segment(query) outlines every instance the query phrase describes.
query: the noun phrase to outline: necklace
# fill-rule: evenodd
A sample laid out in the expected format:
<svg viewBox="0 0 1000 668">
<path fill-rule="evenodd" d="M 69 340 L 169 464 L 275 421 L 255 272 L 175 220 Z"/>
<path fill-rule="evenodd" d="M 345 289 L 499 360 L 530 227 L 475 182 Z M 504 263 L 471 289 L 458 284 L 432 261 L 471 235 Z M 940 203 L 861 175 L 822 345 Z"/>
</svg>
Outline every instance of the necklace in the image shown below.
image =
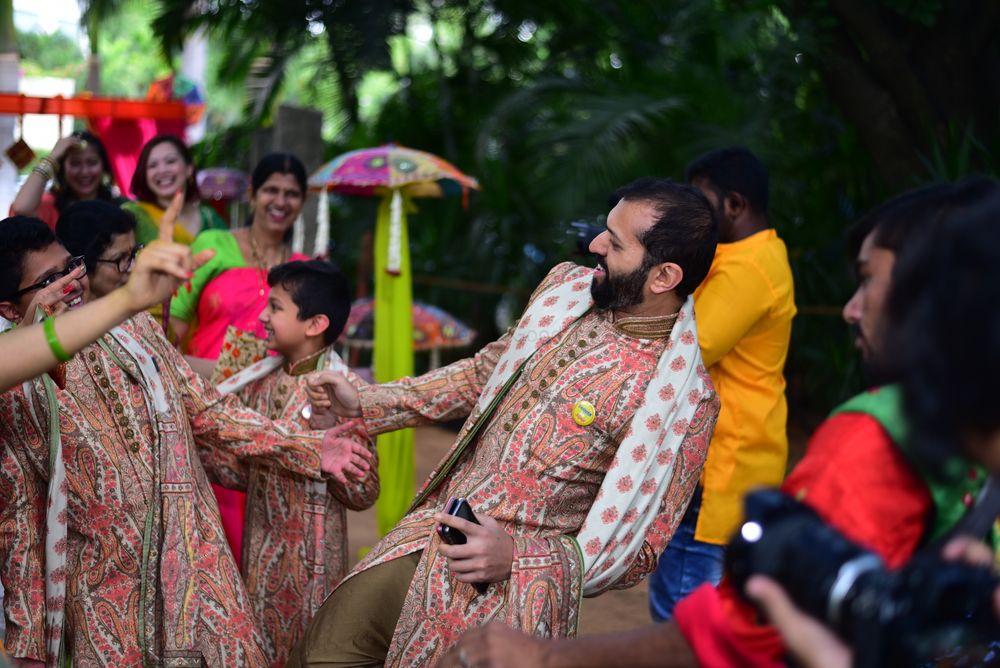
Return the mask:
<svg viewBox="0 0 1000 668">
<path fill-rule="evenodd" d="M 273 265 L 268 265 L 260 251 L 251 229 L 246 231 L 254 260 L 260 270 L 258 277 L 259 296 L 264 298 L 266 291 L 266 278 L 269 270 Z M 285 260 L 285 249 L 282 245 L 280 261 L 275 264 L 282 264 Z"/>
</svg>

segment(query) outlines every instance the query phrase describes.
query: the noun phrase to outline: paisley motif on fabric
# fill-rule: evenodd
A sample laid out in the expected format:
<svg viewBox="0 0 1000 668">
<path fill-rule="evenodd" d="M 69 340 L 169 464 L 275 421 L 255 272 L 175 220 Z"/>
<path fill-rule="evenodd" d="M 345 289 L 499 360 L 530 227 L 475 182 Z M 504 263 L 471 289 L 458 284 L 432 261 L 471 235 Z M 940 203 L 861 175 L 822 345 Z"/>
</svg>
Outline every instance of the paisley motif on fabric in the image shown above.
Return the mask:
<svg viewBox="0 0 1000 668">
<path fill-rule="evenodd" d="M 271 421 L 242 406 L 234 396 L 224 398 L 190 369 L 147 314 L 140 314 L 84 350 L 67 365 L 67 386 L 57 394 L 68 503 L 66 559 L 65 634 L 72 665 L 267 666 L 239 572 L 223 537 L 218 510 L 199 456 L 210 462 L 213 455 L 263 458 L 304 476 L 319 479 L 318 433 L 293 434 L 294 425 Z M 41 547 L 47 534 L 44 509 L 49 473 L 49 424 L 40 381 L 0 395 L 0 496 L 23 500 L 0 507 L 0 567 L 7 590 L 7 650 L 14 656 L 44 659 L 44 556 Z"/>
<path fill-rule="evenodd" d="M 454 446 L 418 493 L 416 506 L 347 577 L 408 553 L 423 552 L 393 637 L 386 666 L 433 665 L 463 631 L 495 619 L 540 636 L 570 636 L 576 633 L 579 601 L 586 581 L 595 594 L 609 587 L 630 587 L 651 571 L 684 512 L 697 481 L 719 406 L 708 380 L 692 371 L 701 396 L 683 436 L 666 448 L 664 430 L 651 419 L 655 412 L 667 419 L 678 412 L 675 389 L 669 399 L 650 405 L 665 383 L 653 383 L 670 339 L 626 336 L 614 326 L 608 313 L 593 311 L 548 321 L 530 308 L 516 327 L 473 357 L 421 376 L 361 390 L 365 424 L 371 434 L 468 415 Z M 485 595 L 451 578 L 433 527 L 433 516 L 451 496 L 465 497 L 475 512 L 492 516 L 514 537 L 515 553 L 510 580 L 490 585 Z M 544 306 L 550 289 L 565 288 L 580 303 L 587 293 L 578 287 L 591 270 L 560 264 L 534 293 L 533 302 Z M 585 399 L 595 407 L 594 422 L 584 427 L 573 420 L 573 405 Z M 479 422 L 506 381 L 520 367 L 518 374 L 489 417 Z M 627 521 L 631 526 L 579 540 L 585 523 L 589 532 L 604 523 L 612 529 Z M 640 419 L 657 427 L 654 434 L 632 424 L 645 405 L 649 410 Z M 634 473 L 673 466 L 665 479 Z M 697 350 L 687 349 L 685 368 L 698 369 Z"/>
</svg>

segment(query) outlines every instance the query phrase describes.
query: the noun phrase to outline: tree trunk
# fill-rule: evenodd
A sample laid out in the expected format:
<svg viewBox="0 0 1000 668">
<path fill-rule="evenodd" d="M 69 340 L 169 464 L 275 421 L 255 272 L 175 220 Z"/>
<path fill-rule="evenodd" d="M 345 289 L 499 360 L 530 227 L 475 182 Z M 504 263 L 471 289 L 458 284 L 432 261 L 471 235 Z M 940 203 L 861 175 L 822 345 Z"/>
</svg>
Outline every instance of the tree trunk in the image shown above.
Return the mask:
<svg viewBox="0 0 1000 668">
<path fill-rule="evenodd" d="M 881 4 L 854 0 L 829 0 L 829 9 L 808 0 L 789 0 L 781 5 L 797 33 L 811 36 L 818 69 L 835 105 L 857 132 L 872 158 L 885 189 L 896 192 L 927 178 L 931 155 L 958 156 L 958 145 L 967 135 L 988 142 L 997 136 L 997 81 L 990 81 L 989 73 L 997 71 L 997 30 L 1000 26 L 1000 2 L 980 3 L 957 0 L 942 4 L 929 26 Z M 972 156 L 962 170 L 981 168 L 980 156 Z"/>
<path fill-rule="evenodd" d="M 14 25 L 13 16 L 14 13 L 12 0 L 0 0 L 0 54 L 17 53 L 18 47 L 17 48 L 16 30 Z"/>
<path fill-rule="evenodd" d="M 828 48 L 820 64 L 820 72 L 834 102 L 856 130 L 871 155 L 883 186 L 890 192 L 898 191 L 913 185 L 916 176 L 922 169 L 915 136 L 909 133 L 893 98 L 868 71 L 850 40 L 844 39 L 835 47 Z"/>
<path fill-rule="evenodd" d="M 87 29 L 89 44 L 89 52 L 87 60 L 87 74 L 84 89 L 94 95 L 100 95 L 101 89 L 101 62 L 99 52 L 100 23 L 96 16 L 92 13 L 87 22 Z"/>
</svg>

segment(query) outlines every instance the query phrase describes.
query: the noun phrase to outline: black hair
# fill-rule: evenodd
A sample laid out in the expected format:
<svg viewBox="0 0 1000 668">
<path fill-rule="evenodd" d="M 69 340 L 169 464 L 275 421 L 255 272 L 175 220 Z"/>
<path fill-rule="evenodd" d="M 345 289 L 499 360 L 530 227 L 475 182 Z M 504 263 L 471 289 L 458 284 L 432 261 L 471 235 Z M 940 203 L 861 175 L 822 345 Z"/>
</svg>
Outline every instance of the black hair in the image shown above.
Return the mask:
<svg viewBox="0 0 1000 668">
<path fill-rule="evenodd" d="M 936 183 L 903 193 L 870 210 L 849 228 L 847 238 L 848 250 L 852 259 L 857 258 L 865 238 L 874 231 L 873 243 L 877 247 L 898 254 L 917 236 L 952 216 L 957 211 L 979 201 L 996 187 L 996 181 L 986 177 L 974 176 L 955 183 Z"/>
<path fill-rule="evenodd" d="M 298 308 L 298 319 L 303 320 L 322 314 L 328 318 L 330 324 L 323 334 L 325 343 L 329 345 L 335 342 L 345 326 L 351 307 L 349 283 L 342 271 L 333 263 L 323 260 L 288 261 L 271 269 L 268 275 L 268 284 L 272 287 L 279 285 L 287 291 Z"/>
<path fill-rule="evenodd" d="M 23 216 L 13 216 L 0 221 L 0 300 L 8 300 L 13 293 L 17 292 L 23 277 L 25 255 L 30 252 L 42 251 L 58 241 L 50 227 L 38 218 Z"/>
<path fill-rule="evenodd" d="M 256 165 L 251 176 L 251 190 L 254 194 L 271 175 L 276 173 L 293 175 L 305 197 L 307 191 L 307 177 L 306 170 L 302 162 L 294 155 L 287 153 L 271 153 L 263 157 Z"/>
<path fill-rule="evenodd" d="M 97 190 L 96 199 L 111 202 L 116 199 L 112 190 L 113 174 L 109 158 L 106 149 L 98 137 L 87 131 L 75 131 L 72 135 L 86 142 L 93 147 L 99 157 L 102 167 L 103 176 Z M 71 151 L 67 151 L 57 163 L 52 185 L 50 189 L 54 197 L 56 209 L 61 213 L 66 207 L 78 200 L 77 194 L 72 192 L 65 182 L 64 175 L 64 164 Z"/>
<path fill-rule="evenodd" d="M 94 200 L 77 202 L 68 207 L 61 215 L 57 223 L 56 232 L 57 238 L 72 256 L 84 255 L 87 273 L 92 273 L 96 267 L 96 262 L 111 243 L 114 236 L 135 231 L 136 221 L 132 213 L 110 203 Z"/>
<path fill-rule="evenodd" d="M 692 161 L 686 168 L 685 180 L 690 183 L 696 179 L 704 178 L 718 197 L 721 205 L 730 193 L 738 193 L 747 201 L 749 208 L 759 215 L 766 216 L 768 211 L 769 189 L 769 180 L 767 170 L 757 156 L 745 147 L 737 146 L 719 149 L 705 154 Z"/>
<path fill-rule="evenodd" d="M 295 179 L 301 190 L 304 198 L 307 193 L 307 177 L 306 170 L 302 162 L 294 155 L 287 153 L 270 153 L 261 158 L 255 167 L 251 175 L 251 193 L 255 194 L 263 185 L 272 174 L 289 174 Z M 282 240 L 287 244 L 291 241 L 294 231 L 294 227 L 289 227 Z M 254 214 L 252 210 L 247 217 L 245 225 L 248 227 L 253 224 Z"/>
<path fill-rule="evenodd" d="M 646 250 L 643 265 L 647 269 L 664 262 L 673 262 L 680 266 L 683 272 L 683 278 L 674 290 L 677 296 L 683 300 L 702 282 L 707 275 L 715 254 L 718 237 L 718 228 L 713 211 L 708 201 L 698 189 L 690 185 L 677 183 L 669 179 L 653 177 L 643 177 L 617 190 L 613 199 L 648 203 L 656 209 L 657 217 L 653 224 L 639 239 Z"/>
<path fill-rule="evenodd" d="M 977 178 L 947 214 L 947 218 L 919 238 L 897 258 L 889 302 L 889 333 L 895 364 L 900 371 L 912 451 L 935 471 L 943 471 L 939 464 L 947 456 L 959 453 L 968 436 L 990 436 L 1000 429 L 1000 413 L 996 409 L 996 380 L 1000 375 L 1000 257 L 1000 182 Z"/>
<path fill-rule="evenodd" d="M 142 148 L 130 185 L 132 193 L 137 200 L 158 205 L 158 199 L 149 186 L 147 176 L 148 164 L 151 152 L 157 146 L 167 142 L 176 148 L 187 166 L 193 167 L 191 175 L 187 179 L 185 187 L 185 202 L 199 202 L 200 194 L 197 184 L 197 168 L 194 164 L 193 156 L 188 146 L 179 138 L 173 135 L 165 134 L 153 136 Z"/>
</svg>

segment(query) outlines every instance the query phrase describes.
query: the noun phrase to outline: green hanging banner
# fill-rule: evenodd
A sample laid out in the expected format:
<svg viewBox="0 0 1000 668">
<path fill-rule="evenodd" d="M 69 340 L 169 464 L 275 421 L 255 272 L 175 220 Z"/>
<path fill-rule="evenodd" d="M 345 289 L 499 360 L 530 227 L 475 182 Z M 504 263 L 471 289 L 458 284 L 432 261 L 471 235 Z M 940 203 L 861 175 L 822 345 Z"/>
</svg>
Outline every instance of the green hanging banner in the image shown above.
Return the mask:
<svg viewBox="0 0 1000 668">
<path fill-rule="evenodd" d="M 375 234 L 375 296 L 373 366 L 376 383 L 390 382 L 413 374 L 412 291 L 406 213 L 410 201 L 395 188 L 379 205 Z M 414 434 L 413 429 L 404 429 L 377 436 L 381 492 L 375 506 L 379 535 L 383 536 L 403 517 L 415 493 Z"/>
</svg>

